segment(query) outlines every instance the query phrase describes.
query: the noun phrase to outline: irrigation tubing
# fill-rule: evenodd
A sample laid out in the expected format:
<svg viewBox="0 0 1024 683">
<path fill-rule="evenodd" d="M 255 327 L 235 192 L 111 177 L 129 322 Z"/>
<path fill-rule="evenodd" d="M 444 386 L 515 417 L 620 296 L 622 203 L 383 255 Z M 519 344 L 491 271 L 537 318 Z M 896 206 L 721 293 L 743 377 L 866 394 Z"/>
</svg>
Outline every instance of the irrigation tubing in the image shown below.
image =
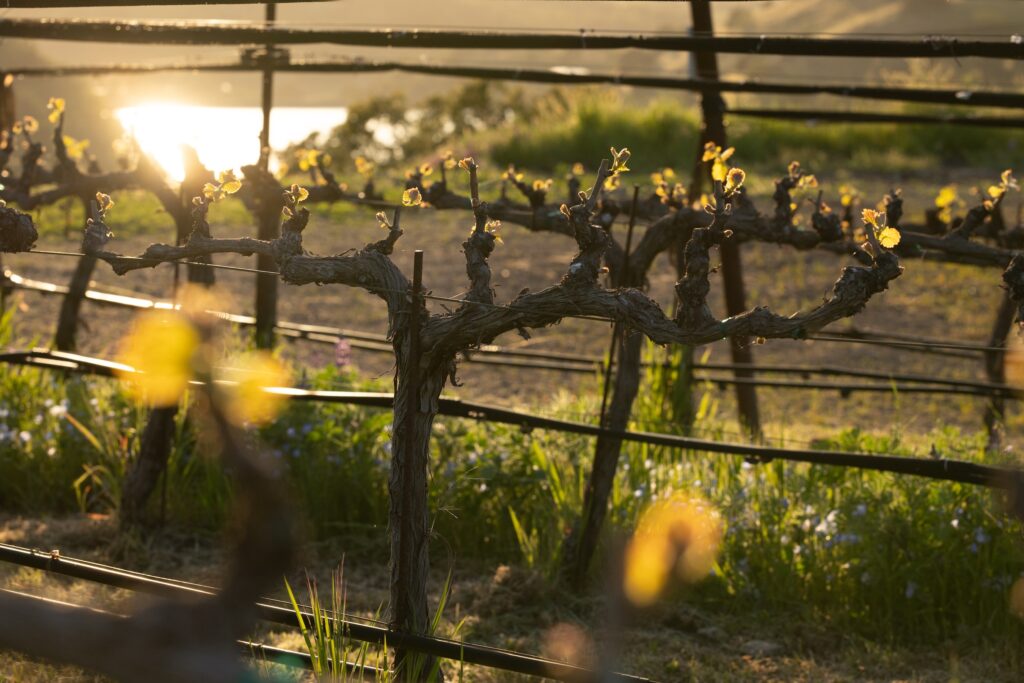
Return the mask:
<svg viewBox="0 0 1024 683">
<path fill-rule="evenodd" d="M 295 668 L 314 669 L 313 660 L 310 654 L 297 651 L 280 648 L 256 642 L 239 640 L 238 645 L 240 651 L 255 658 Z M 70 610 L 86 610 L 118 617 L 126 616 L 104 610 L 7 589 L 0 588 L 0 593 L 23 599 L 56 606 Z M 351 673 L 364 674 L 371 677 L 375 680 L 379 680 L 378 676 L 384 673 L 376 667 L 345 661 L 345 668 Z"/>
<path fill-rule="evenodd" d="M 744 369 L 763 374 L 819 375 L 884 380 L 886 384 L 854 384 L 791 382 L 745 378 L 741 383 L 772 388 L 792 389 L 835 390 L 843 394 L 859 391 L 910 393 L 953 394 L 1018 398 L 1021 391 L 1013 386 L 967 380 L 945 379 L 922 375 L 844 369 L 827 366 L 802 366 L 798 365 L 746 366 L 728 363 L 698 363 L 693 366 L 695 370 L 726 371 Z M 603 360 L 597 357 L 511 349 L 495 345 L 485 345 L 465 356 L 468 362 L 494 366 L 582 374 L 592 374 L 602 367 Z M 277 333 L 286 338 L 334 345 L 343 339 L 353 348 L 373 352 L 393 354 L 393 348 L 384 335 L 361 331 L 281 321 L 274 327 Z M 85 298 L 98 303 L 142 309 L 172 309 L 175 305 L 136 296 L 109 293 L 91 289 L 86 291 Z M 7 269 L 4 276 L 10 285 L 21 289 L 48 294 L 67 295 L 67 286 L 26 278 Z M 255 317 L 219 311 L 212 311 L 214 315 L 226 321 L 243 326 L 254 326 Z M 699 376 L 694 379 L 719 384 L 734 384 L 739 381 L 732 377 Z M 671 367 L 667 362 L 657 363 L 643 362 L 642 367 Z"/>
<path fill-rule="evenodd" d="M 1005 91 L 979 91 L 967 89 L 933 89 L 833 84 L 803 84 L 747 80 L 730 81 L 711 79 L 596 73 L 581 67 L 523 68 L 471 66 L 380 61 L 303 61 L 295 62 L 254 60 L 213 64 L 185 64 L 157 66 L 135 65 L 92 67 L 46 67 L 11 69 L 3 72 L 26 76 L 56 76 L 141 73 L 149 74 L 161 71 L 260 71 L 311 73 L 371 73 L 395 71 L 425 75 L 448 76 L 552 84 L 606 84 L 696 92 L 746 93 L 804 95 L 830 95 L 880 100 L 970 106 L 983 106 L 1019 109 L 1024 108 L 1024 93 Z M 0 37 L 4 36 L 4 20 L 0 20 Z"/>
<path fill-rule="evenodd" d="M 595 672 L 559 662 L 517 652 L 423 635 L 408 634 L 376 625 L 335 617 L 335 622 L 343 626 L 346 635 L 354 640 L 397 648 L 506 671 L 564 681 L 577 681 L 593 677 Z M 62 555 L 56 558 L 53 554 L 7 544 L 0 544 L 0 561 L 6 562 L 118 588 L 169 598 L 216 594 L 216 589 L 169 581 L 159 577 L 140 575 L 109 566 L 84 562 Z M 262 600 L 255 605 L 260 620 L 298 628 L 298 615 L 293 609 Z M 609 679 L 625 683 L 651 683 L 649 679 L 616 673 Z M 313 615 L 304 610 L 304 619 Z"/>
<path fill-rule="evenodd" d="M 1024 486 L 1024 470 L 939 458 L 928 458 L 808 449 L 792 449 L 716 441 L 652 432 L 615 430 L 584 423 L 540 416 L 484 404 L 443 397 L 438 400 L 438 415 L 511 425 L 524 430 L 541 429 L 598 437 L 604 437 L 686 450 L 756 458 L 761 461 L 780 460 L 888 472 L 997 488 Z M 75 354 L 42 350 L 0 353 L 0 362 L 26 365 L 112 377 L 119 372 L 135 372 L 131 366 Z M 381 392 L 320 391 L 285 387 L 273 387 L 265 390 L 291 400 L 342 404 L 381 408 L 393 408 L 394 394 Z"/>
<path fill-rule="evenodd" d="M 157 20 L 144 21 L 47 19 L 2 19 L 0 23 L 0 36 L 16 38 L 121 43 L 211 45 L 294 45 L 327 44 L 367 47 L 505 50 L 596 50 L 633 48 L 677 52 L 704 52 L 822 57 L 945 58 L 979 57 L 1024 60 L 1024 45 L 1008 32 L 1002 40 L 970 40 L 941 36 L 926 36 L 913 41 L 884 38 L 817 38 L 761 35 L 745 37 L 702 34 L 614 34 L 585 31 L 557 33 L 419 29 L 306 29 L 255 26 L 250 24 L 210 23 Z"/>
</svg>

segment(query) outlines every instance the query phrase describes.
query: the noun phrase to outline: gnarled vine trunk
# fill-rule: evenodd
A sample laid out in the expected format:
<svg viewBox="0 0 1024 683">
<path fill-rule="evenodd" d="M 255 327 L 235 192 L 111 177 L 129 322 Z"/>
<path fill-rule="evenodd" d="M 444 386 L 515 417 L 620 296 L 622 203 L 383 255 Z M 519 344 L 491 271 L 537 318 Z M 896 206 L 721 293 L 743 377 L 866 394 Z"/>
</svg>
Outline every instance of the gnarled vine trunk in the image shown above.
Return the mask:
<svg viewBox="0 0 1024 683">
<path fill-rule="evenodd" d="M 144 520 L 145 505 L 166 469 L 173 441 L 178 405 L 156 408 L 151 411 L 140 441 L 139 452 L 126 471 L 122 492 L 120 516 L 121 525 L 126 528 L 140 525 Z"/>
<path fill-rule="evenodd" d="M 430 516 L 428 505 L 428 469 L 431 432 L 447 373 L 447 367 L 421 367 L 417 358 L 410 358 L 408 337 L 394 346 L 399 360 L 396 376 L 391 463 L 389 479 L 390 577 L 390 625 L 397 630 L 420 634 L 428 633 L 431 619 L 427 597 L 427 578 L 429 574 L 429 550 Z M 407 681 L 423 680 L 436 665 L 435 660 L 398 651 L 396 655 L 396 665 L 401 668 Z"/>
<path fill-rule="evenodd" d="M 614 483 L 618 463 L 622 448 L 622 439 L 599 435 L 595 452 L 593 468 L 586 486 L 581 516 L 564 543 L 562 563 L 563 573 L 569 584 L 575 586 L 583 585 L 600 537 L 600 532 L 607 514 L 608 502 Z M 621 343 L 620 359 L 615 378 L 615 387 L 610 402 L 605 426 L 613 431 L 625 430 L 628 426 L 631 412 L 639 387 L 643 336 L 639 334 L 626 334 Z"/>
<path fill-rule="evenodd" d="M 98 261 L 93 255 L 83 255 L 78 261 L 69 283 L 69 289 L 61 304 L 54 344 L 59 351 L 74 351 L 76 347 L 76 338 L 81 308 Z M 90 214 L 89 198 L 82 197 L 81 201 L 86 215 Z"/>
</svg>

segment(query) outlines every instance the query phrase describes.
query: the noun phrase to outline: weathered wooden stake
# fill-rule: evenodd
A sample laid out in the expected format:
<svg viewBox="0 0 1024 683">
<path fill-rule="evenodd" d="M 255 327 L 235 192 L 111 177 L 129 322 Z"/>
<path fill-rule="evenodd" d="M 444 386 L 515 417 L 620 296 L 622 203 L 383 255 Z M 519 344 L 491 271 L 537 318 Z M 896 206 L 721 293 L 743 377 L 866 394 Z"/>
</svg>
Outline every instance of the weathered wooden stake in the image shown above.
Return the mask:
<svg viewBox="0 0 1024 683">
<path fill-rule="evenodd" d="M 9 130 L 15 120 L 15 104 L 13 86 L 14 76 L 8 73 L 0 73 L 0 130 Z M 6 310 L 9 288 L 5 279 L 0 285 L 0 315 Z M 2 258 L 0 258 L 0 273 L 4 273 Z"/>
<path fill-rule="evenodd" d="M 78 260 L 70 281 L 68 292 L 62 299 L 54 342 L 55 347 L 61 351 L 74 351 L 76 347 L 76 338 L 81 309 L 98 261 L 93 255 L 83 255 Z M 85 216 L 100 219 L 95 200 L 82 198 Z"/>
<path fill-rule="evenodd" d="M 414 633 L 424 633 L 427 627 L 426 590 L 428 568 L 427 547 L 429 540 L 429 524 L 426 493 L 427 448 L 431 419 L 421 405 L 422 374 L 420 330 L 423 307 L 423 250 L 416 250 L 414 254 L 413 275 L 409 300 L 407 357 L 399 361 L 399 384 L 397 388 L 395 410 L 399 411 L 399 393 L 404 399 L 401 412 L 397 412 L 393 429 L 403 437 L 391 440 L 394 448 L 392 467 L 397 469 L 398 488 L 390 487 L 392 515 L 390 521 L 392 553 L 392 571 L 390 624 L 393 629 Z M 436 665 L 436 660 L 412 655 L 403 651 L 395 651 L 395 665 L 404 681 L 417 682 L 426 678 Z M 429 380 L 425 391 L 435 397 L 434 385 L 440 389 L 439 378 Z M 397 508 L 398 520 L 393 516 Z M 443 680 L 438 670 L 438 680 Z"/>
<path fill-rule="evenodd" d="M 261 273 L 256 275 L 255 318 L 256 316 L 255 335 L 256 345 L 260 348 L 272 348 L 274 341 L 274 329 L 276 325 L 278 280 L 276 275 Z M 268 65 L 262 73 L 262 103 L 263 125 L 260 136 L 260 147 L 259 166 L 264 170 L 268 169 L 271 151 L 270 146 L 270 120 L 273 103 L 273 69 Z M 258 226 L 258 238 L 265 240 L 272 240 L 279 237 L 279 215 L 271 215 L 267 212 L 260 212 Z M 272 256 L 261 254 L 256 257 L 258 270 L 273 271 L 277 267 Z M 276 3 L 267 3 L 265 11 L 265 24 L 270 27 L 276 20 Z M 271 58 L 274 44 L 266 44 L 265 49 L 268 62 Z"/>
<path fill-rule="evenodd" d="M 726 146 L 726 135 L 724 118 L 725 104 L 720 92 L 713 90 L 704 90 L 701 97 L 702 116 L 703 120 L 702 133 L 697 152 L 698 161 L 691 186 L 691 197 L 699 196 L 707 167 L 702 161 L 704 143 L 713 142 L 717 145 Z M 720 247 L 721 269 L 723 277 L 726 308 L 729 315 L 737 315 L 746 311 L 744 282 L 739 248 L 736 240 L 725 240 Z M 760 435 L 761 429 L 756 391 L 753 386 L 737 384 L 736 393 L 740 421 L 753 435 Z M 709 0 L 692 0 L 690 4 L 694 31 L 708 35 L 713 35 L 713 24 Z M 713 51 L 693 53 L 698 77 L 703 79 L 718 80 L 717 57 Z M 753 363 L 749 338 L 734 337 L 729 339 L 733 363 L 749 365 Z M 741 368 L 734 371 L 736 378 L 752 378 L 753 374 L 747 369 Z"/>
<path fill-rule="evenodd" d="M 988 343 L 989 347 L 1005 347 L 1006 341 L 1012 327 L 1016 307 L 1007 291 L 1001 301 Z M 1001 441 L 1001 429 L 1005 419 L 1005 398 L 1000 395 L 993 395 L 988 401 L 984 416 L 984 422 L 988 435 L 988 448 L 998 448 Z M 985 370 L 988 381 L 995 384 L 1004 384 L 1006 379 L 1005 374 L 1005 351 L 986 351 L 984 355 Z"/>
</svg>

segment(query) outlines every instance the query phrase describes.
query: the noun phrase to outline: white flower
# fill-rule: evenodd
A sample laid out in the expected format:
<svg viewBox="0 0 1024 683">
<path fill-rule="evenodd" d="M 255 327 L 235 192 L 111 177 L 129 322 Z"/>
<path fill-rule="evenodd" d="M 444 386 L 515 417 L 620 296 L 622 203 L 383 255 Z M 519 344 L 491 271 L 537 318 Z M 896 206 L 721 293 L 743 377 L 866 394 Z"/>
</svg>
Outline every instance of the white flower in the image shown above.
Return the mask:
<svg viewBox="0 0 1024 683">
<path fill-rule="evenodd" d="M 49 414 L 54 417 L 60 418 L 67 414 L 67 407 L 61 404 L 57 404 L 52 406 L 49 410 Z"/>
</svg>

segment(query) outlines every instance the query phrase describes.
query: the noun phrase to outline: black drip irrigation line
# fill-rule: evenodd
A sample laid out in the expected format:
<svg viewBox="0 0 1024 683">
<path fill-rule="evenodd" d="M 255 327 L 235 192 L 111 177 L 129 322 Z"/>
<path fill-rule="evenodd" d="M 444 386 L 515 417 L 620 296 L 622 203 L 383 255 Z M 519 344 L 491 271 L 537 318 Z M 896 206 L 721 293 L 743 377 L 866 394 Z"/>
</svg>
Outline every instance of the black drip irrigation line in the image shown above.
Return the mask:
<svg viewBox="0 0 1024 683">
<path fill-rule="evenodd" d="M 313 658 L 307 653 L 281 648 L 251 641 L 238 641 L 238 647 L 241 653 L 249 655 L 254 658 L 295 668 L 313 669 Z M 16 591 L 0 588 L 0 593 L 14 596 L 71 610 L 86 610 L 123 618 L 125 615 L 95 608 Z M 345 668 L 351 673 L 369 676 L 376 680 L 378 676 L 382 675 L 383 671 L 371 665 L 360 664 L 346 661 Z"/>
<path fill-rule="evenodd" d="M 836 391 L 845 397 L 855 392 L 867 392 L 948 395 L 961 395 L 985 397 L 998 396 L 1004 398 L 1020 398 L 1021 390 L 1010 387 L 995 386 L 982 388 L 967 386 L 929 386 L 920 384 L 840 383 L 781 380 L 769 380 L 753 378 L 705 376 L 695 376 L 694 381 L 722 385 L 744 385 L 760 387 L 786 389 L 823 390 Z"/>
<path fill-rule="evenodd" d="M 838 84 L 802 84 L 748 80 L 729 81 L 712 79 L 597 73 L 582 67 L 518 68 L 409 63 L 385 61 L 312 61 L 249 63 L 243 61 L 214 64 L 183 64 L 159 66 L 127 66 L 11 69 L 3 72 L 26 76 L 151 73 L 159 71 L 264 71 L 308 73 L 371 73 L 395 71 L 425 75 L 446 76 L 554 84 L 607 84 L 695 92 L 748 93 L 802 95 L 829 95 L 891 101 L 927 103 L 957 106 L 981 106 L 1018 109 L 1024 108 L 1024 94 L 1010 91 L 979 91 L 968 89 L 934 89 Z M 4 21 L 0 19 L 0 36 L 4 36 Z"/>
<path fill-rule="evenodd" d="M 528 675 L 564 681 L 596 680 L 594 672 L 567 664 L 513 651 L 428 636 L 405 633 L 335 615 L 333 621 L 343 627 L 345 634 L 353 640 L 412 651 L 452 660 Z M 109 586 L 167 598 L 216 594 L 216 589 L 123 571 L 115 567 L 84 562 L 68 557 L 7 544 L 0 544 L 0 561 L 37 569 Z M 299 627 L 298 617 L 294 609 L 261 599 L 256 605 L 258 617 L 262 620 L 291 627 Z M 652 683 L 649 679 L 623 674 L 613 674 L 605 680 L 629 683 Z M 303 618 L 309 619 L 313 615 L 303 608 Z"/>
<path fill-rule="evenodd" d="M 996 352 L 1005 353 L 1007 348 L 965 343 L 925 341 L 912 341 L 880 336 L 859 336 L 855 334 L 839 334 L 831 333 L 808 336 L 807 340 L 832 342 L 890 346 L 896 348 L 963 351 L 974 352 Z"/>
<path fill-rule="evenodd" d="M 923 477 L 936 480 L 960 482 L 994 488 L 1024 486 L 1024 470 L 939 458 L 929 458 L 809 449 L 789 449 L 757 445 L 713 441 L 661 433 L 615 430 L 589 424 L 533 415 L 495 406 L 449 398 L 439 398 L 438 415 L 511 425 L 526 431 L 540 429 L 597 437 L 601 436 L 633 442 L 700 452 L 752 457 L 766 462 L 774 459 L 820 465 L 838 466 Z M 0 362 L 19 364 L 112 377 L 119 371 L 135 372 L 129 366 L 71 353 L 36 350 L 0 354 Z M 265 390 L 291 400 L 342 404 L 382 408 L 393 408 L 394 394 L 380 392 L 320 391 L 274 386 Z"/>
<path fill-rule="evenodd" d="M 1019 398 L 1020 390 L 1014 386 L 966 380 L 944 379 L 921 375 L 852 370 L 823 366 L 777 365 L 771 366 L 744 366 L 728 363 L 700 363 L 693 365 L 695 370 L 732 371 L 741 368 L 757 373 L 791 374 L 804 376 L 819 375 L 883 380 L 888 383 L 875 385 L 796 382 L 784 382 L 747 378 L 742 379 L 743 384 L 778 388 L 834 390 L 844 394 L 860 391 L 908 393 L 954 394 Z M 465 355 L 465 361 L 486 365 L 582 374 L 593 374 L 600 369 L 604 361 L 600 358 L 550 352 L 512 349 L 495 345 L 486 345 Z M 342 338 L 354 348 L 372 352 L 393 354 L 393 348 L 385 335 L 332 327 L 279 321 L 274 329 L 284 338 L 336 345 Z M 174 304 L 133 296 L 110 293 L 89 289 L 84 298 L 98 303 L 144 309 L 172 309 Z M 25 278 L 7 269 L 4 275 L 7 283 L 16 288 L 48 294 L 67 295 L 67 286 Z M 212 310 L 214 315 L 228 322 L 242 326 L 255 326 L 255 317 Z M 694 379 L 720 385 L 740 383 L 735 377 L 699 376 Z M 643 362 L 642 367 L 672 367 L 668 362 Z M 932 386 L 909 386 L 899 383 L 907 383 Z"/>
<path fill-rule="evenodd" d="M 250 24 L 207 23 L 158 20 L 145 21 L 44 19 L 0 19 L 0 36 L 17 38 L 122 43 L 212 45 L 268 44 L 283 45 L 329 44 L 368 47 L 509 50 L 597 50 L 633 48 L 677 52 L 711 52 L 733 54 L 762 54 L 818 57 L 949 58 L 977 57 L 1003 59 L 1024 59 L 1024 46 L 1008 32 L 1002 40 L 967 40 L 942 36 L 926 36 L 913 40 L 874 38 L 817 38 L 762 35 L 745 37 L 702 34 L 613 34 L 589 31 L 559 33 L 421 29 L 306 29 L 255 26 Z"/>
</svg>

